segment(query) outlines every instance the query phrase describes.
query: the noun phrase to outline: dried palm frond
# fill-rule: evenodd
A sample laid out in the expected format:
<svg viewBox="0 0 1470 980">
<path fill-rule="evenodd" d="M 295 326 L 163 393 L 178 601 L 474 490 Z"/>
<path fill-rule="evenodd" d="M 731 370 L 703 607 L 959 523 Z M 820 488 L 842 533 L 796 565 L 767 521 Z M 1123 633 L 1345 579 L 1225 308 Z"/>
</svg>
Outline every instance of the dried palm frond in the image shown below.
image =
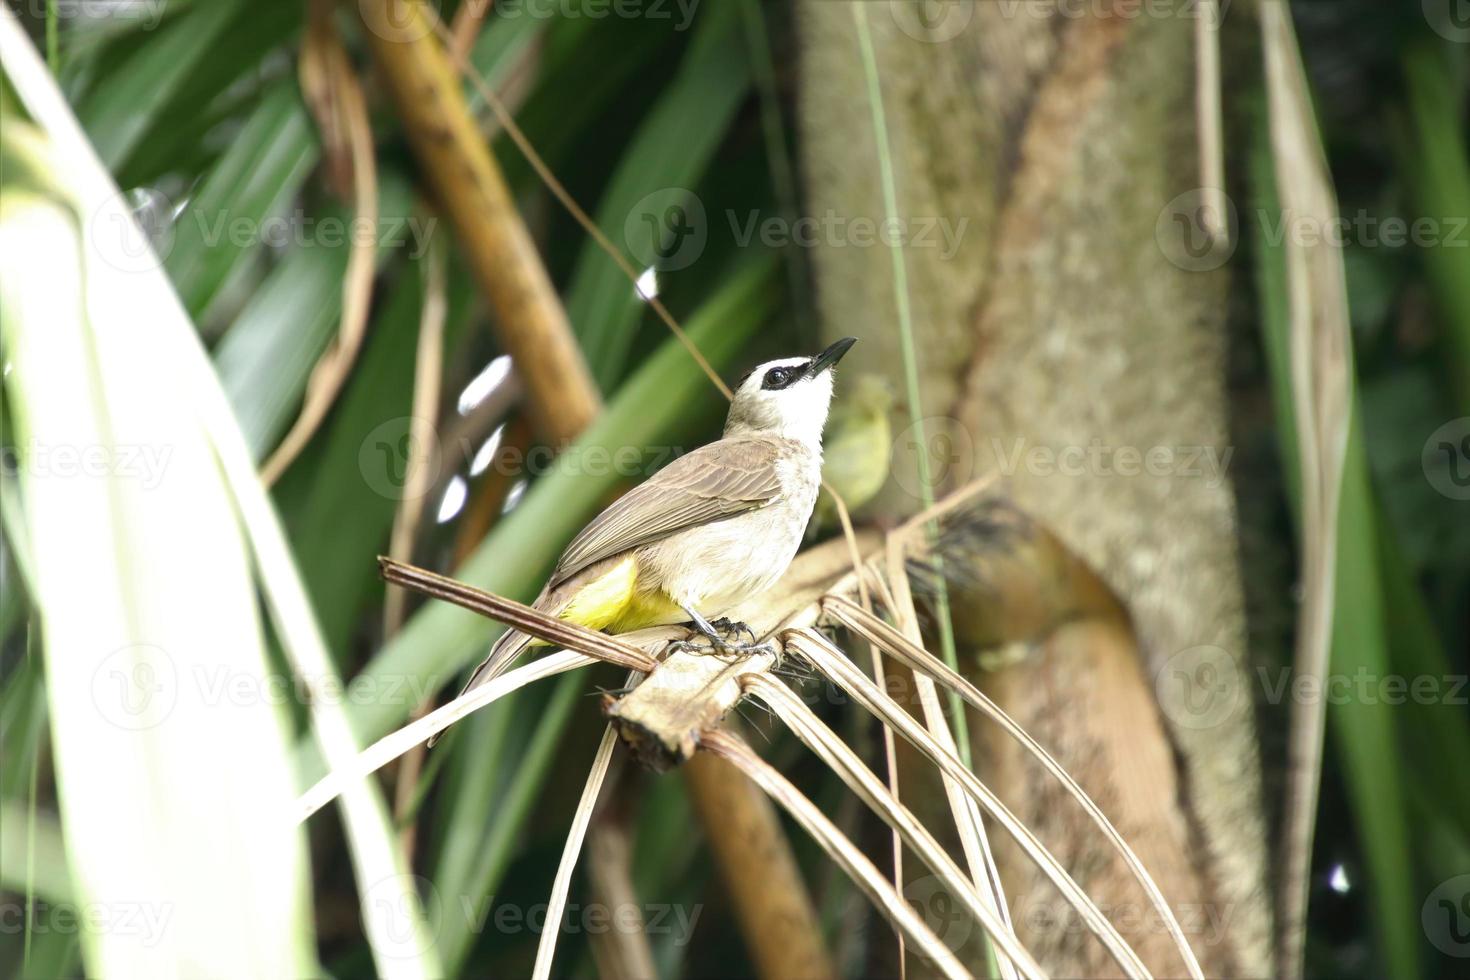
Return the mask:
<svg viewBox="0 0 1470 980">
<path fill-rule="evenodd" d="M 951 694 L 996 722 L 1078 801 L 1138 880 L 1177 945 L 1191 977 L 1201 977 L 1200 967 L 1161 891 L 1102 811 L 1040 745 L 968 681 L 924 649 L 915 634 L 907 577 L 913 561 L 925 559 L 925 535 L 913 533 L 929 520 L 946 519 L 951 531 L 963 525 L 962 509 L 984 488 L 968 487 L 884 537 L 871 532 L 818 545 L 799 556 L 778 590 L 731 612 L 770 644 L 770 652 L 731 654 L 669 645 L 690 635 L 681 628 L 657 628 L 614 638 L 553 619 L 528 607 L 390 560 L 380 562 L 386 579 L 480 612 L 567 649 L 544 656 L 402 728 L 366 750 L 350 773 L 333 773 L 301 799 L 302 818 L 330 799 L 342 779 L 372 771 L 441 728 L 535 679 L 605 659 L 647 676 L 621 694 L 604 694 L 604 709 L 610 720 L 568 838 L 551 898 L 553 911 L 564 904 L 580 846 L 617 735 L 652 769 L 670 768 L 705 748 L 734 764 L 806 828 L 923 957 L 945 975 L 965 975 L 955 957 L 897 897 L 896 889 L 810 803 L 734 736 L 719 730 L 725 716 L 752 695 L 814 752 L 915 851 L 993 941 L 999 954 L 997 965 L 1029 978 L 1043 973 L 1014 933 L 976 840 L 970 842 L 971 875 L 966 875 L 933 836 L 856 754 L 777 679 L 784 658 L 794 655 L 915 747 L 956 790 L 952 809 L 963 833 L 978 831 L 981 810 L 1007 833 L 1056 887 L 1128 977 L 1148 977 L 1150 971 L 1129 943 L 1057 858 L 959 757 L 943 711 L 932 711 L 923 725 L 883 691 L 818 626 L 846 630 L 929 683 Z M 860 583 L 877 595 L 908 633 L 858 605 Z M 542 936 L 536 975 L 547 976 L 556 942 L 554 931 Z"/>
</svg>

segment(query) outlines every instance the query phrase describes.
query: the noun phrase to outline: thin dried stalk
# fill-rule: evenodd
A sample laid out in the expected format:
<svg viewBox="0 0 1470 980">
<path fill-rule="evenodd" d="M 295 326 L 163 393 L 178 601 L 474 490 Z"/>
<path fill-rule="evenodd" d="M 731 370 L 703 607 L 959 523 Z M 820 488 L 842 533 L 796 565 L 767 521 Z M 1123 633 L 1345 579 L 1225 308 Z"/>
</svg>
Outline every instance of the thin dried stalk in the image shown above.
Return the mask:
<svg viewBox="0 0 1470 980">
<path fill-rule="evenodd" d="M 607 725 L 595 756 L 567 837 L 550 896 L 533 971 L 533 980 L 545 980 L 549 977 L 560 932 L 560 925 L 577 860 L 617 743 L 617 735 L 612 725 Z"/>
<path fill-rule="evenodd" d="M 444 250 L 432 246 L 426 258 L 425 292 L 421 312 L 416 352 L 409 453 L 420 451 L 435 438 L 433 419 L 437 414 L 442 384 L 443 336 L 447 310 L 447 264 Z M 409 561 L 433 475 L 429 466 L 415 465 L 419 461 L 411 457 L 406 469 L 407 477 L 390 536 L 389 555 L 398 561 Z M 390 590 L 384 600 L 384 637 L 394 634 L 402 624 L 406 595 L 400 590 Z"/>
<path fill-rule="evenodd" d="M 493 0 L 465 0 L 456 11 L 452 23 L 451 33 L 452 37 L 449 47 L 452 59 L 458 62 L 466 62 L 493 4 Z"/>
<path fill-rule="evenodd" d="M 495 91 L 467 58 L 458 55 L 458 65 L 490 107 L 500 125 L 511 138 L 543 183 L 590 237 L 614 262 L 636 288 L 641 273 L 624 256 L 565 188 L 527 138 Z M 727 400 L 734 396 L 730 389 L 657 296 L 646 299 L 650 306 Z M 452 45 L 453 37 L 445 26 L 436 19 L 433 28 L 444 43 Z"/>
<path fill-rule="evenodd" d="M 765 762 L 742 741 L 726 732 L 716 731 L 707 734 L 701 744 L 704 749 L 734 764 L 794 818 L 869 897 L 877 908 L 914 944 L 916 951 L 947 978 L 969 978 L 968 973 L 953 954 L 928 927 L 887 879 L 857 847 L 803 794 L 776 770 Z"/>
<path fill-rule="evenodd" d="M 491 682 L 466 693 L 453 701 L 385 736 L 356 756 L 349 765 L 336 767 L 296 800 L 294 817 L 298 821 L 304 821 L 357 780 L 369 775 L 419 744 L 477 710 L 530 683 L 597 662 L 596 657 L 564 650 L 553 653 L 510 671 Z"/>
<path fill-rule="evenodd" d="M 378 215 L 378 182 L 371 127 L 361 84 L 333 27 L 329 8 L 325 16 L 313 19 L 319 26 L 308 32 L 304 60 L 313 49 L 323 63 L 323 74 L 349 142 L 356 221 L 375 231 L 369 234 L 352 236 L 347 269 L 342 285 L 342 312 L 338 334 L 329 349 L 320 358 L 311 375 L 300 415 L 261 469 L 261 478 L 268 486 L 274 483 L 302 450 L 323 421 L 347 379 L 366 332 L 376 260 Z"/>
<path fill-rule="evenodd" d="M 426 259 L 426 280 L 417 341 L 407 483 L 395 514 L 388 554 L 399 560 L 410 560 L 432 477 L 429 467 L 412 455 L 423 451 L 433 437 L 433 421 L 440 399 L 443 359 L 443 335 L 447 309 L 447 262 L 443 248 L 431 247 Z M 406 860 L 410 860 L 415 849 L 417 822 L 404 820 L 415 798 L 426 749 L 420 744 L 405 757 L 397 777 L 394 802 L 395 818 L 402 823 L 398 838 Z M 384 638 L 392 637 L 400 628 L 405 615 L 406 595 L 402 590 L 388 590 L 384 605 Z M 419 707 L 414 717 L 423 717 L 428 703 Z"/>
<path fill-rule="evenodd" d="M 965 701 L 998 724 L 1035 757 L 1085 810 L 1130 869 L 1170 932 L 1191 976 L 1197 980 L 1203 980 L 1202 971 L 1178 921 L 1161 890 L 1131 848 L 1097 805 L 1065 769 L 1019 725 L 973 684 L 881 620 L 842 597 L 832 596 L 823 601 L 824 613 L 857 635 L 869 640 L 915 671 L 926 675 L 960 694 Z"/>
<path fill-rule="evenodd" d="M 534 421 L 553 445 L 568 443 L 581 433 L 601 410 L 601 398 L 570 328 L 564 310 L 501 173 L 462 95 L 458 75 L 435 34 L 436 27 L 450 37 L 428 5 L 408 0 L 361 0 L 358 6 L 369 28 L 365 34 L 383 71 L 411 145 L 456 232 L 467 261 L 493 311 L 498 336 L 526 386 Z"/>
<path fill-rule="evenodd" d="M 943 499 L 908 518 L 889 534 L 904 538 L 906 545 L 927 548 L 926 529 L 931 522 L 937 522 L 972 503 L 977 497 L 993 489 L 995 478 L 993 474 L 987 474 L 960 488 Z"/>
<path fill-rule="evenodd" d="M 984 895 L 988 906 L 1009 929 L 1013 927 L 1002 884 L 978 809 L 956 781 L 947 775 L 942 775 L 942 782 L 972 879 L 978 888 L 984 882 Z M 905 555 L 899 538 L 890 538 L 887 550 L 888 574 L 893 602 L 890 607 L 904 634 L 917 643 L 921 634 L 904 563 Z M 934 681 L 926 675 L 915 672 L 915 683 L 927 727 L 942 749 L 962 759 L 940 701 Z M 1016 974 L 1015 967 L 1003 956 L 996 956 L 994 967 L 1004 980 L 1011 980 Z M 875 657 L 879 657 L 879 644 L 868 641 Z M 884 726 L 890 740 L 893 733 Z"/>
<path fill-rule="evenodd" d="M 1351 353 L 1345 276 L 1340 252 L 1325 241 L 1312 244 L 1289 240 L 1284 248 L 1290 311 L 1290 350 L 1292 383 L 1301 472 L 1302 590 L 1295 657 L 1296 676 L 1320 681 L 1328 666 L 1334 611 L 1338 508 L 1351 416 Z M 1283 212 L 1331 224 L 1339 214 L 1327 164 L 1323 158 L 1299 49 L 1285 3 L 1266 3 L 1260 11 L 1270 122 L 1271 144 Z M 1287 762 L 1279 931 L 1278 970 L 1288 979 L 1301 976 L 1310 867 L 1320 783 L 1326 713 L 1326 699 L 1304 698 L 1293 707 Z"/>
<path fill-rule="evenodd" d="M 793 630 L 785 636 L 787 648 L 803 656 L 821 673 L 889 725 L 940 767 L 942 771 L 957 779 L 980 805 L 1021 847 L 1069 901 L 1127 975 L 1136 980 L 1150 975 L 1138 956 L 1087 894 L 1027 827 L 971 772 L 953 755 L 944 751 L 922 726 L 851 664 L 845 655 L 822 636 L 810 630 Z"/>
<path fill-rule="evenodd" d="M 824 480 L 822 485 L 833 501 L 849 551 L 859 597 L 862 607 L 871 611 L 872 606 L 863 563 L 857 544 L 848 508 L 842 496 L 831 484 Z M 900 787 L 895 739 L 891 729 L 881 725 L 887 785 L 895 801 L 900 798 Z M 903 849 L 901 836 L 895 828 L 891 835 L 892 867 L 895 887 L 902 889 L 903 879 Z M 874 682 L 882 689 L 887 689 L 885 669 L 882 656 L 876 647 L 869 644 L 870 661 Z M 896 932 L 898 961 L 901 978 L 906 976 L 906 955 L 902 932 Z"/>
<path fill-rule="evenodd" d="M 752 675 L 744 679 L 747 690 L 769 706 L 784 723 L 861 797 L 920 857 L 927 866 L 944 881 L 1002 950 L 1005 960 L 1031 979 L 1044 977 L 1044 972 L 992 906 L 990 897 L 968 877 L 912 812 L 897 800 L 848 746 L 784 685 L 766 675 Z"/>
<path fill-rule="evenodd" d="M 1230 233 L 1226 216 L 1222 102 L 1219 33 L 1220 8 L 1218 0 L 1200 0 L 1195 27 L 1196 69 L 1196 122 L 1198 133 L 1199 171 L 1204 203 L 1202 222 L 1205 231 L 1218 243 L 1227 243 Z"/>
</svg>

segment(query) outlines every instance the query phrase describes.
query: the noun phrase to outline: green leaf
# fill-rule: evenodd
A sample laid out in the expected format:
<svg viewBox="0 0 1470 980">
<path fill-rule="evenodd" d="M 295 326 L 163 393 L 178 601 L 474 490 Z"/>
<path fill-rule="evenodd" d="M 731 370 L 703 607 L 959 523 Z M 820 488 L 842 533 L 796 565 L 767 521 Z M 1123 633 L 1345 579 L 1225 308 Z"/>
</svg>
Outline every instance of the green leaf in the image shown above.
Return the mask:
<svg viewBox="0 0 1470 980">
<path fill-rule="evenodd" d="M 295 216 L 279 214 L 295 196 L 321 153 L 315 131 L 293 80 L 279 82 L 263 98 L 223 157 L 210 170 L 173 226 L 165 267 L 186 307 L 195 319 L 204 316 L 212 300 L 244 261 L 264 247 L 268 234 L 289 234 Z M 267 227 L 267 217 L 277 218 Z"/>
<path fill-rule="evenodd" d="M 337 332 L 342 308 L 342 287 L 352 243 L 334 232 L 318 232 L 282 257 L 254 291 L 213 354 L 216 366 L 254 458 L 262 459 L 288 427 L 300 405 L 309 378 L 318 359 Z M 399 252 L 392 244 L 415 248 L 417 235 L 427 219 L 407 213 L 411 203 L 408 185 L 400 178 L 386 173 L 380 182 L 377 265 L 381 268 Z M 309 217 L 311 229 L 350 228 L 353 213 L 336 205 Z"/>
<path fill-rule="evenodd" d="M 243 0 L 213 0 L 193 5 L 184 15 L 168 20 L 120 66 L 110 72 L 78 106 L 77 113 L 99 155 L 110 170 L 118 168 L 141 141 L 158 116 L 195 69 L 220 48 Z"/>
<path fill-rule="evenodd" d="M 662 240 L 667 230 L 660 222 L 667 220 L 687 221 L 697 237 L 701 220 L 698 212 L 681 216 L 667 209 L 683 204 L 674 197 L 649 203 L 649 194 L 693 187 L 727 131 L 734 112 L 747 95 L 752 78 L 743 43 L 739 6 L 732 3 L 705 9 L 679 71 L 621 159 L 597 209 L 596 222 L 617 247 L 628 246 L 635 263 L 654 259 L 671 244 Z M 645 307 L 621 269 L 590 239 L 583 247 L 568 292 L 567 311 L 600 385 L 607 388 L 621 376 Z M 685 247 L 697 246 L 697 238 L 687 241 L 678 239 L 678 262 L 693 261 Z"/>
<path fill-rule="evenodd" d="M 44 138 L 7 126 L 7 138 L 28 140 L 70 193 L 67 206 L 30 191 L 1 198 L 0 325 L 12 367 L 5 384 L 26 449 L 21 486 L 36 563 L 36 601 L 44 628 L 56 774 L 63 827 L 80 901 L 169 909 L 173 917 L 161 938 L 110 929 L 82 936 L 89 974 L 173 974 L 181 963 L 203 973 L 317 974 L 301 828 L 286 820 L 297 787 L 257 613 L 257 583 L 292 668 L 309 684 L 312 728 L 327 758 L 345 764 L 357 750 L 340 704 L 321 689 L 337 681 L 283 536 L 198 335 L 160 269 L 136 262 L 114 239 L 80 233 L 87 221 L 129 222 L 121 196 L 10 12 L 0 10 L 0 55 L 21 101 L 44 129 Z M 341 799 L 346 838 L 364 900 L 363 924 L 381 976 L 420 977 L 439 973 L 375 783 L 354 780 Z M 95 464 L 78 480 L 36 454 L 56 447 L 86 450 Z"/>
<path fill-rule="evenodd" d="M 1417 976 L 1419 931 L 1412 877 L 1411 851 L 1396 711 L 1380 699 L 1338 698 L 1328 706 L 1328 729 L 1342 768 L 1367 868 L 1375 929 L 1382 954 L 1392 976 Z M 1389 652 L 1377 540 L 1379 519 L 1374 506 L 1358 413 L 1355 406 L 1344 463 L 1338 519 L 1332 646 L 1328 668 L 1329 677 L 1389 677 L 1396 669 Z M 1271 381 L 1284 481 L 1299 525 L 1301 483 L 1290 352 L 1291 325 L 1284 249 L 1259 224 L 1255 226 L 1263 337 Z M 1252 189 L 1263 214 L 1280 213 L 1274 168 L 1263 116 L 1251 160 Z"/>
</svg>

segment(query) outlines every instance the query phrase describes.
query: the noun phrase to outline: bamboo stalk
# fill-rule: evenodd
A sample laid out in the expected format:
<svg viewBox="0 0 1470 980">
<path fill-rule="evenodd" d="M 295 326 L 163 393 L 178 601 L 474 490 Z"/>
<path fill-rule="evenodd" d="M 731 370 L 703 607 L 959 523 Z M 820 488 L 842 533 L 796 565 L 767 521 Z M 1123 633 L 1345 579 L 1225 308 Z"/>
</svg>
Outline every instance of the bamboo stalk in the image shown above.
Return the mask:
<svg viewBox="0 0 1470 980">
<path fill-rule="evenodd" d="M 839 829 L 803 794 L 775 769 L 761 759 L 743 741 L 724 731 L 708 733 L 700 747 L 732 763 L 793 816 L 833 860 L 839 864 L 874 903 L 915 946 L 916 950 L 943 975 L 950 978 L 968 978 L 969 974 L 885 877 Z"/>
<path fill-rule="evenodd" d="M 759 975 L 766 978 L 791 977 L 816 978 L 837 976 L 822 938 L 820 924 L 807 889 L 771 802 L 733 763 L 714 755 L 699 753 L 683 767 L 692 800 L 708 832 L 706 836 L 732 900 L 744 936 Z"/>
<path fill-rule="evenodd" d="M 601 409 L 601 399 L 559 299 L 501 173 L 464 100 L 457 73 L 435 34 L 436 18 L 417 0 L 361 0 L 360 6 L 370 43 L 398 110 L 411 145 L 455 230 L 468 264 L 495 315 L 496 332 L 526 387 L 533 422 L 552 445 L 567 444 L 585 429 Z"/>
</svg>

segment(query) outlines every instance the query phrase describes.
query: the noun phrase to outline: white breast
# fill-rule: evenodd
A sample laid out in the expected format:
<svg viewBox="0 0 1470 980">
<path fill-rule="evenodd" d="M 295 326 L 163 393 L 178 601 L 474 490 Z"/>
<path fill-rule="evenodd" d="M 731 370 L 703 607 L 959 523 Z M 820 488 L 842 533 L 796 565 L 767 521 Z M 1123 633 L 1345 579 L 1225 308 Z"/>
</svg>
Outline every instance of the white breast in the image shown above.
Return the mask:
<svg viewBox="0 0 1470 980">
<path fill-rule="evenodd" d="M 678 603 L 689 606 L 708 618 L 717 617 L 736 604 L 769 589 L 785 572 L 798 551 L 816 499 L 820 480 L 820 454 L 813 452 L 797 452 L 777 465 L 783 494 L 776 502 L 748 513 L 681 532 L 650 546 L 640 553 L 640 586 L 657 584 Z"/>
</svg>

